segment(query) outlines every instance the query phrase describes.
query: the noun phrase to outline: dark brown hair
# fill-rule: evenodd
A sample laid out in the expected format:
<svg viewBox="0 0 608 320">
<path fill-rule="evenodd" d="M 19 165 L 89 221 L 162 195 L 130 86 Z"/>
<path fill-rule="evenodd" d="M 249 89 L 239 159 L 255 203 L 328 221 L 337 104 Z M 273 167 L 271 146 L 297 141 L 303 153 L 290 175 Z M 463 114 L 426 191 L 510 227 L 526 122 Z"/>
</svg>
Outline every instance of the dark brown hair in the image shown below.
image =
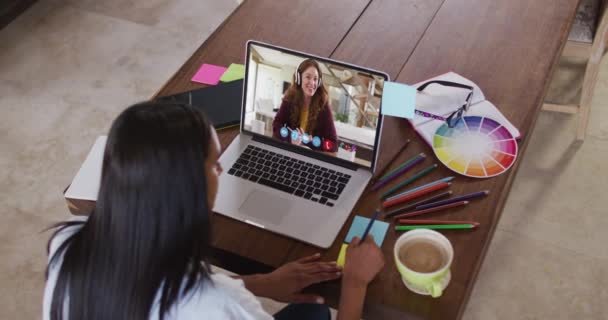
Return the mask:
<svg viewBox="0 0 608 320">
<path fill-rule="evenodd" d="M 191 291 L 209 283 L 211 270 L 208 261 L 210 253 L 210 212 L 206 194 L 207 185 L 204 164 L 208 156 L 212 128 L 205 115 L 191 106 L 172 103 L 145 102 L 130 107 L 121 113 L 114 122 L 108 136 L 103 160 L 101 184 L 95 210 L 76 232 L 60 245 L 51 258 L 48 270 L 63 257 L 53 293 L 49 318 L 53 320 L 70 319 L 91 319 L 143 320 L 157 317 L 162 320 L 170 308 Z M 156 297 L 159 293 L 159 314 L 151 314 Z M 77 222 L 65 222 L 59 230 L 73 225 Z"/>
<path fill-rule="evenodd" d="M 286 92 L 283 99 L 290 103 L 291 107 L 290 118 L 291 125 L 298 125 L 300 116 L 304 101 L 304 94 L 301 85 L 296 84 L 294 72 L 294 74 L 291 85 Z M 312 132 L 315 128 L 315 126 L 318 115 L 322 112 L 328 101 L 328 92 L 322 83 L 317 88 L 310 102 L 307 125 L 308 127 L 307 131 Z M 315 67 L 319 75 L 319 81 L 322 79 L 322 73 L 319 65 L 314 59 L 307 59 L 300 64 L 297 71 L 302 79 L 302 73 L 310 67 Z"/>
</svg>

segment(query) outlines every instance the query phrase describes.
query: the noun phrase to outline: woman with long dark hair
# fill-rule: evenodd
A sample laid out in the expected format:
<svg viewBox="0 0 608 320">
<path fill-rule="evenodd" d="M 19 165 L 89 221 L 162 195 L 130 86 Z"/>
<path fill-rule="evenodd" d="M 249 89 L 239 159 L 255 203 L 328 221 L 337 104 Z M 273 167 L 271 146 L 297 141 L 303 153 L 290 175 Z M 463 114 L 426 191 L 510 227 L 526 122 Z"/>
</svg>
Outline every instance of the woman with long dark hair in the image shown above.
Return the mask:
<svg viewBox="0 0 608 320">
<path fill-rule="evenodd" d="M 329 94 L 322 81 L 322 72 L 318 62 L 313 59 L 306 59 L 296 68 L 291 85 L 286 91 L 279 109 L 273 121 L 273 137 L 292 144 L 306 146 L 314 150 L 329 152 L 333 153 L 338 151 L 337 135 L 332 112 L 329 105 Z M 284 126 L 298 134 L 296 135 L 289 134 L 284 137 L 279 132 Z M 310 139 L 302 139 L 306 133 Z M 315 136 L 319 140 L 312 141 Z"/>
<path fill-rule="evenodd" d="M 366 285 L 383 266 L 381 251 L 369 240 L 350 249 L 344 270 L 340 270 L 334 263 L 319 261 L 319 255 L 310 256 L 287 264 L 270 273 L 232 278 L 212 272 L 209 264 L 212 210 L 218 188 L 218 177 L 223 170 L 218 162 L 220 147 L 215 131 L 202 113 L 187 105 L 146 102 L 129 107 L 115 120 L 109 133 L 103 160 L 101 185 L 95 209 L 86 220 L 62 222 L 49 241 L 49 259 L 43 309 L 43 319 L 273 319 L 262 308 L 253 294 L 287 302 L 296 302 L 275 315 L 276 319 L 327 319 L 329 313 L 319 296 L 299 293 L 303 288 L 314 283 L 335 279 L 343 275 L 343 290 L 348 290 L 341 302 L 340 317 L 359 317 Z"/>
</svg>

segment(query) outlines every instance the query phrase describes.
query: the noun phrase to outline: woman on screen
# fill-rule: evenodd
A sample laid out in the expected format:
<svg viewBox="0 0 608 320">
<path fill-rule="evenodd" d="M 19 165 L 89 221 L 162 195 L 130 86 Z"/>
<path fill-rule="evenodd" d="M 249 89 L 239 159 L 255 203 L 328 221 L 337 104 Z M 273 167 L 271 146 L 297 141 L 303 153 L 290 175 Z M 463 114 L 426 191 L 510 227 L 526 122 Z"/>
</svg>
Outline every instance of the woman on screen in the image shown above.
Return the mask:
<svg viewBox="0 0 608 320">
<path fill-rule="evenodd" d="M 210 264 L 213 209 L 218 189 L 219 177 L 223 170 L 219 163 L 220 145 L 215 131 L 204 114 L 191 106 L 174 103 L 145 102 L 126 109 L 114 122 L 110 130 L 104 152 L 100 186 L 95 208 L 88 218 L 59 223 L 48 244 L 49 258 L 43 304 L 43 320 L 73 319 L 154 320 L 192 319 L 251 320 L 257 319 L 272 320 L 289 319 L 330 320 L 330 313 L 321 296 L 300 291 L 314 283 L 343 278 L 338 319 L 360 319 L 367 286 L 384 265 L 382 252 L 369 235 L 363 242 L 355 237 L 348 248 L 344 269 L 339 269 L 334 262 L 321 261 L 321 255 L 317 254 L 289 262 L 269 273 L 230 277 L 213 271 Z M 273 316 L 265 312 L 255 295 L 292 303 Z"/>
<path fill-rule="evenodd" d="M 329 152 L 338 152 L 337 135 L 333 115 L 328 103 L 329 99 L 327 90 L 322 83 L 322 74 L 318 63 L 312 59 L 305 59 L 296 69 L 291 85 L 286 92 L 278 112 L 273 121 L 273 137 L 297 145 L 306 146 L 314 150 Z"/>
</svg>

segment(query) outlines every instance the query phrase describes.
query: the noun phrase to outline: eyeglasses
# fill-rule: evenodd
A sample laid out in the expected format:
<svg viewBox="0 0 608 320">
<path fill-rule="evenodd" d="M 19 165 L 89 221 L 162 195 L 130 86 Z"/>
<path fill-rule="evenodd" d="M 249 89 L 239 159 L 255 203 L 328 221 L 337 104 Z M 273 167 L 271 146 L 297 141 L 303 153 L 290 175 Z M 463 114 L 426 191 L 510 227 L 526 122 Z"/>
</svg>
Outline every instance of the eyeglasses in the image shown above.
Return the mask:
<svg viewBox="0 0 608 320">
<path fill-rule="evenodd" d="M 462 118 L 469 108 L 472 100 L 473 92 L 473 87 L 468 85 L 447 81 L 438 80 L 435 80 L 424 83 L 417 88 L 417 91 L 421 92 L 427 87 L 431 84 L 437 84 L 445 86 L 452 87 L 460 88 L 470 90 L 463 105 L 447 117 L 437 115 L 416 109 L 415 113 L 420 116 L 437 120 L 445 121 L 450 128 L 455 127 Z"/>
</svg>

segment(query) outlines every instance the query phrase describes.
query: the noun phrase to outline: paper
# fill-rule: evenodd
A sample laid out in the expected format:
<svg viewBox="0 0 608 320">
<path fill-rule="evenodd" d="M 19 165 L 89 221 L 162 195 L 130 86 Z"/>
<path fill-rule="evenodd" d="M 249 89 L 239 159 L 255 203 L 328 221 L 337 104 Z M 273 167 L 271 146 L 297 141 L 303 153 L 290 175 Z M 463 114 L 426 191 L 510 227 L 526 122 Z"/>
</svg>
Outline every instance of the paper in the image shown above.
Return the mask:
<svg viewBox="0 0 608 320">
<path fill-rule="evenodd" d="M 197 82 L 210 85 L 214 85 L 218 84 L 221 76 L 223 75 L 227 68 L 220 66 L 213 65 L 209 64 L 203 64 L 199 70 L 196 73 L 191 80 Z"/>
<path fill-rule="evenodd" d="M 245 69 L 244 65 L 240 64 L 232 63 L 224 73 L 220 79 L 220 81 L 225 82 L 229 82 L 237 80 L 243 79 L 245 74 Z"/>
<path fill-rule="evenodd" d="M 105 151 L 107 136 L 99 136 L 96 140 L 87 157 L 71 183 L 64 196 L 67 198 L 75 199 L 90 200 L 94 201 L 97 200 L 100 184 L 103 160 L 103 156 Z"/>
<path fill-rule="evenodd" d="M 436 84 L 431 84 L 422 92 L 417 94 L 416 99 L 416 108 L 433 114 L 446 117 L 458 108 L 463 104 L 469 91 L 464 89 L 449 87 Z M 491 118 L 501 123 L 515 138 L 519 138 L 521 134 L 517 128 L 490 102 L 486 100 L 484 95 L 480 88 L 473 82 L 453 72 L 448 73 L 422 81 L 413 86 L 417 87 L 428 81 L 435 80 L 441 80 L 454 82 L 469 85 L 473 87 L 473 94 L 469 111 L 465 113 L 465 116 L 479 116 Z M 410 120 L 415 129 L 429 146 L 433 146 L 433 138 L 438 128 L 446 122 L 415 115 L 414 119 Z"/>
<path fill-rule="evenodd" d="M 410 86 L 394 82 L 387 82 L 384 83 L 382 99 L 382 114 L 392 116 L 403 118 L 414 119 L 416 100 L 416 89 Z"/>
<path fill-rule="evenodd" d="M 344 242 L 349 244 L 355 236 L 361 238 L 366 228 L 369 223 L 370 219 L 365 217 L 359 216 L 355 216 L 353 222 Z M 369 233 L 371 235 L 373 235 L 374 240 L 379 247 L 381 247 L 387 231 L 389 226 L 386 222 L 375 220 Z"/>
</svg>

